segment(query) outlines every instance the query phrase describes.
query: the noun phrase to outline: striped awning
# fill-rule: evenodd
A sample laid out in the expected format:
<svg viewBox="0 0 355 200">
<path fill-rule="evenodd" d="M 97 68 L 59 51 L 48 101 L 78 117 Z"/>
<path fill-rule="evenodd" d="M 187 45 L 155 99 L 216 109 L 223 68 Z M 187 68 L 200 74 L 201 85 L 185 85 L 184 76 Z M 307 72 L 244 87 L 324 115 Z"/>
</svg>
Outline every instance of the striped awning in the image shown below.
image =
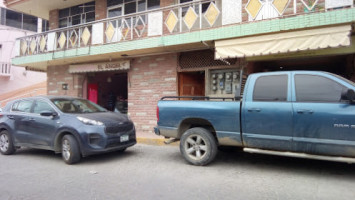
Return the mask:
<svg viewBox="0 0 355 200">
<path fill-rule="evenodd" d="M 316 29 L 304 30 L 280 33 L 256 36 L 252 36 L 243 38 L 238 38 L 225 40 L 215 41 L 215 59 L 222 59 L 240 57 L 249 57 L 267 55 L 291 52 L 322 49 L 349 46 L 351 45 L 351 25 L 343 25 L 341 26 L 320 28 Z"/>
</svg>

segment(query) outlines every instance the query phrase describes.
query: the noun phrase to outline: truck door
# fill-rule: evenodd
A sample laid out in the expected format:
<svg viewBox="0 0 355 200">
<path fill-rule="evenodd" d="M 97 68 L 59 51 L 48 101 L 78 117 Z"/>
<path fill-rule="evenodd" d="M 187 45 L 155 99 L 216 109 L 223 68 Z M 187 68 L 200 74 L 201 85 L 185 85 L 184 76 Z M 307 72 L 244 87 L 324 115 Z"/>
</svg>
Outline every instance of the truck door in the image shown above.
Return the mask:
<svg viewBox="0 0 355 200">
<path fill-rule="evenodd" d="M 242 121 L 243 141 L 245 146 L 257 148 L 283 150 L 292 150 L 292 112 L 291 93 L 289 89 L 290 87 L 289 73 L 281 73 L 276 75 L 269 75 L 267 74 L 250 76 L 245 91 L 242 108 Z"/>
<path fill-rule="evenodd" d="M 354 116 L 355 110 L 355 105 L 348 102 L 341 101 L 341 95 L 342 91 L 346 91 L 347 87 L 340 82 L 333 80 L 333 78 L 315 74 L 314 75 L 298 73 L 294 73 L 295 87 L 295 97 L 293 105 L 294 114 L 294 118 L 293 122 L 295 151 L 303 152 L 313 154 L 337 155 L 350 156 L 355 156 L 355 120 Z"/>
</svg>

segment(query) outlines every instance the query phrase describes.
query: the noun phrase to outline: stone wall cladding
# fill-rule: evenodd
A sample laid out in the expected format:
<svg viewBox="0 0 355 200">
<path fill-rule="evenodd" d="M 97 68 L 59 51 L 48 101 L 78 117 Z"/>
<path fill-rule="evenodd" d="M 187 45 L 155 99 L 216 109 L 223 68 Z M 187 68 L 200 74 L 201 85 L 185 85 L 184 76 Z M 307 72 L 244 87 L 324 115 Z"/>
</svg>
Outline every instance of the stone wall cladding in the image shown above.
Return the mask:
<svg viewBox="0 0 355 200">
<path fill-rule="evenodd" d="M 77 97 L 82 97 L 83 80 L 84 76 L 81 74 L 70 74 L 68 71 L 69 67 L 68 65 L 64 65 L 62 66 L 48 66 L 47 71 L 47 87 L 48 95 L 61 95 Z M 68 85 L 68 90 L 63 90 L 61 85 L 65 83 L 69 84 Z"/>
<path fill-rule="evenodd" d="M 165 54 L 167 55 L 151 56 L 138 58 L 131 60 L 131 68 L 128 74 L 128 111 L 131 118 L 135 123 L 137 131 L 137 135 L 148 133 L 153 134 L 153 129 L 156 124 L 156 111 L 157 103 L 161 97 L 169 95 L 177 95 L 177 74 L 176 70 L 177 66 L 177 54 Z"/>
</svg>

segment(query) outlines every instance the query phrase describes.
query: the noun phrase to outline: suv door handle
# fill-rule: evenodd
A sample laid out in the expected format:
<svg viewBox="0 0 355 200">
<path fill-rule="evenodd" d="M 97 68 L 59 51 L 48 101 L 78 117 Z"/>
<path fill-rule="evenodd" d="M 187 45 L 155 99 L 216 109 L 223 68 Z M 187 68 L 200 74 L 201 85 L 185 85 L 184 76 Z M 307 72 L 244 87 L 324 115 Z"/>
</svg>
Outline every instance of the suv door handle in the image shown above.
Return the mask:
<svg viewBox="0 0 355 200">
<path fill-rule="evenodd" d="M 306 113 L 313 114 L 314 111 L 309 109 L 301 109 L 297 110 L 297 113 L 301 114 Z"/>
<path fill-rule="evenodd" d="M 7 115 L 8 118 L 14 120 L 14 116 L 10 115 Z"/>
<path fill-rule="evenodd" d="M 33 118 L 29 118 L 29 121 L 35 121 L 35 119 Z"/>
<path fill-rule="evenodd" d="M 262 110 L 259 108 L 252 108 L 248 109 L 248 112 L 259 112 Z"/>
</svg>

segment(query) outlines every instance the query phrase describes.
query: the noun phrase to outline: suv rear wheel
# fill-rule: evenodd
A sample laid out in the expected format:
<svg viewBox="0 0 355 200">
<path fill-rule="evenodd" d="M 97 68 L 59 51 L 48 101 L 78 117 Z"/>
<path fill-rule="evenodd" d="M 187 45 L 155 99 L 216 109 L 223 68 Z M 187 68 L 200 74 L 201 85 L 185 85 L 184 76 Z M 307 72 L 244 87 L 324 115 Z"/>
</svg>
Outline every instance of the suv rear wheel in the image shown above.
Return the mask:
<svg viewBox="0 0 355 200">
<path fill-rule="evenodd" d="M 80 154 L 80 152 L 78 144 L 75 138 L 71 135 L 65 135 L 62 140 L 62 157 L 64 161 L 68 164 L 73 164 L 79 161 L 81 157 Z"/>
<path fill-rule="evenodd" d="M 206 165 L 213 161 L 216 156 L 218 150 L 217 148 L 217 144 L 216 140 L 211 133 L 211 132 L 203 128 L 198 127 L 192 128 L 188 130 L 182 135 L 180 143 L 180 151 L 183 156 L 188 163 L 195 165 L 201 166 Z"/>
</svg>

